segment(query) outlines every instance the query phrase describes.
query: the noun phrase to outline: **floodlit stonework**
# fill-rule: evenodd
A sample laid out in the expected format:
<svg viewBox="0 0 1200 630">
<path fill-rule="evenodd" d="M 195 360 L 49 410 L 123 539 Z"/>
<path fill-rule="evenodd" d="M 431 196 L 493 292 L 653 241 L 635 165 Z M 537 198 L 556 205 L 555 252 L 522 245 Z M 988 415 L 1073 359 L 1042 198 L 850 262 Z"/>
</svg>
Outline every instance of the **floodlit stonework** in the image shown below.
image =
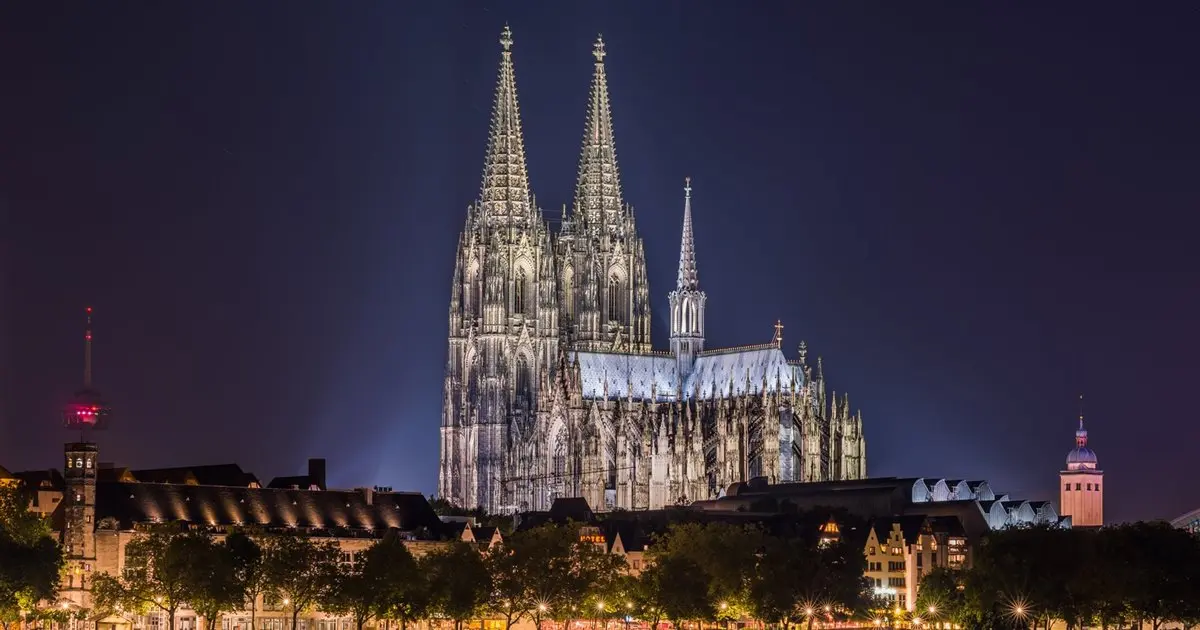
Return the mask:
<svg viewBox="0 0 1200 630">
<path fill-rule="evenodd" d="M 705 349 L 705 294 L 700 288 L 693 237 L 691 183 L 685 184 L 681 251 L 676 288 L 669 294 L 670 350 L 652 351 L 650 294 L 643 241 L 637 230 L 634 209 L 623 201 L 619 179 L 602 42 L 598 40 L 574 203 L 556 232 L 550 229 L 529 187 L 514 72 L 511 33 L 506 27 L 480 198 L 470 206 L 459 241 L 449 309 L 449 348 L 442 413 L 439 494 L 454 503 L 498 513 L 547 509 L 556 497 L 581 496 L 598 509 L 647 509 L 717 497 L 730 483 L 761 476 L 774 482 L 858 479 L 867 475 L 861 414 L 851 412 L 848 398 L 827 394 L 821 361 L 810 367 L 803 342 L 795 361 L 783 355 L 781 324 L 770 344 L 722 349 Z"/>
</svg>

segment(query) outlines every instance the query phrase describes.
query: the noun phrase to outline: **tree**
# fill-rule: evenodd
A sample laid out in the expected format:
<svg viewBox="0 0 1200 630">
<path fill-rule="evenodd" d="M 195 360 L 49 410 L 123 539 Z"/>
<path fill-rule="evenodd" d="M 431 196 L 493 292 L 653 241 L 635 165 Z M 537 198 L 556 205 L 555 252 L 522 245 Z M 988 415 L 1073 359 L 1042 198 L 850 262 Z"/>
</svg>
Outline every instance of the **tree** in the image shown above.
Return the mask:
<svg viewBox="0 0 1200 630">
<path fill-rule="evenodd" d="M 428 577 L 433 611 L 454 622 L 456 630 L 461 630 L 463 621 L 474 617 L 482 610 L 492 589 L 491 579 L 486 566 L 478 551 L 473 546 L 463 542 L 454 542 L 448 547 L 432 552 L 423 558 L 422 567 Z"/>
<path fill-rule="evenodd" d="M 249 607 L 251 616 L 250 624 L 251 628 L 256 627 L 256 614 L 259 597 L 266 593 L 269 587 L 264 562 L 263 550 L 255 540 L 244 531 L 236 531 L 227 537 L 224 544 L 229 551 L 234 571 L 234 579 L 241 601 Z"/>
<path fill-rule="evenodd" d="M 215 630 L 221 614 L 240 609 L 243 603 L 237 577 L 235 561 L 232 550 L 226 544 L 218 544 L 206 535 L 189 535 L 178 537 L 173 543 L 180 554 L 189 561 L 185 568 L 186 576 L 184 597 L 194 611 L 204 618 L 209 630 Z"/>
<path fill-rule="evenodd" d="M 21 611 L 32 611 L 40 601 L 54 599 L 57 595 L 59 579 L 64 563 L 61 547 L 51 536 L 50 523 L 28 509 L 29 497 L 20 487 L 0 486 L 0 558 L 4 558 L 0 565 L 0 626 L 7 629 L 8 625 L 21 619 Z"/>
<path fill-rule="evenodd" d="M 921 578 L 915 610 L 924 617 L 927 613 L 930 620 L 949 621 L 962 625 L 971 626 L 976 617 L 968 607 L 964 586 L 961 590 L 959 586 L 964 584 L 965 573 L 944 567 L 937 567 Z"/>
<path fill-rule="evenodd" d="M 269 592 L 273 593 L 291 613 L 291 627 L 295 628 L 300 613 L 320 602 L 336 572 L 341 552 L 335 543 L 319 542 L 295 536 L 279 536 L 269 540 L 264 548 L 264 559 L 265 577 Z"/>
<path fill-rule="evenodd" d="M 810 609 L 813 603 L 811 588 L 817 568 L 816 552 L 801 541 L 794 539 L 781 539 L 772 537 L 765 540 L 763 550 L 755 571 L 748 583 L 747 601 L 749 609 L 756 618 L 766 623 L 788 624 L 797 620 L 797 614 L 805 601 Z"/>
<path fill-rule="evenodd" d="M 126 560 L 124 570 L 117 577 L 106 573 L 96 575 L 93 581 L 93 598 L 98 608 L 108 611 L 120 607 L 143 615 L 148 609 L 159 609 L 167 615 L 169 630 L 174 630 L 177 609 L 193 594 L 191 583 L 197 572 L 197 560 L 190 553 L 210 542 L 206 533 L 184 531 L 179 525 L 174 523 L 154 526 L 131 542 L 125 548 Z"/>
<path fill-rule="evenodd" d="M 716 615 L 716 608 L 708 595 L 710 587 L 708 577 L 702 567 L 691 558 L 681 554 L 665 554 L 659 557 L 639 575 L 637 592 L 642 604 L 654 619 L 667 618 L 679 629 L 686 620 L 711 619 Z"/>
<path fill-rule="evenodd" d="M 707 593 L 714 610 L 720 610 L 720 604 L 724 604 L 728 614 L 737 614 L 747 609 L 747 587 L 755 571 L 765 539 L 760 529 L 716 522 L 706 524 L 688 523 L 672 525 L 665 535 L 656 538 L 651 549 L 651 555 L 656 563 L 660 557 L 677 556 L 688 558 L 707 578 Z"/>
<path fill-rule="evenodd" d="M 406 629 L 407 625 L 424 617 L 429 607 L 430 593 L 418 562 L 401 539 L 390 532 L 378 543 L 364 552 L 364 572 L 379 591 L 374 614 L 377 618 L 396 620 L 400 622 L 402 630 Z"/>
<path fill-rule="evenodd" d="M 326 577 L 327 582 L 325 591 L 321 594 L 319 605 L 324 612 L 340 615 L 349 615 L 354 621 L 356 630 L 361 630 L 367 621 L 371 619 L 378 609 L 377 602 L 381 594 L 376 585 L 371 583 L 371 578 L 363 571 L 361 566 L 345 563 L 334 573 Z"/>
</svg>

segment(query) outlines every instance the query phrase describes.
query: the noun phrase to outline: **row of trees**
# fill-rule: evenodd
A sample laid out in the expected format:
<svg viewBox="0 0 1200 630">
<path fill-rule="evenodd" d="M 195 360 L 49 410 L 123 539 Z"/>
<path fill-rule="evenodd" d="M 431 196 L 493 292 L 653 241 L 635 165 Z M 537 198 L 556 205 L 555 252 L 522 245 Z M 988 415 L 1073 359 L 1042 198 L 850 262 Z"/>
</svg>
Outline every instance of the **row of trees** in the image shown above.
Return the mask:
<svg viewBox="0 0 1200 630">
<path fill-rule="evenodd" d="M 861 552 L 841 543 L 823 546 L 802 537 L 773 537 L 756 528 L 716 524 L 677 524 L 655 539 L 645 571 L 629 572 L 623 557 L 607 553 L 603 546 L 580 538 L 577 526 L 550 524 L 509 535 L 502 544 L 481 552 L 478 546 L 456 541 L 416 559 L 400 538 L 388 535 L 348 561 L 335 543 L 299 537 L 235 533 L 218 542 L 209 533 L 169 524 L 154 527 L 127 545 L 125 567 L 120 575 L 96 575 L 92 594 L 98 617 L 114 612 L 142 614 L 156 610 L 164 613 L 172 630 L 176 612 L 187 605 L 214 629 L 222 614 L 249 609 L 253 623 L 259 596 L 291 614 L 293 626 L 300 615 L 311 609 L 352 618 L 359 629 L 372 620 L 394 622 L 402 629 L 411 622 L 429 617 L 453 621 L 457 629 L 465 621 L 485 616 L 503 618 L 509 628 L 523 618 L 534 622 L 633 617 L 652 622 L 754 618 L 773 623 L 811 619 L 816 605 L 830 614 L 850 615 L 863 607 L 865 561 Z"/>
<path fill-rule="evenodd" d="M 934 611 L 939 619 L 956 622 L 965 627 L 1048 627 L 1056 620 L 1064 621 L 1069 629 L 1095 625 L 1103 628 L 1147 624 L 1155 630 L 1167 622 L 1178 622 L 1186 628 L 1200 623 L 1200 538 L 1164 523 L 1136 523 L 1093 530 L 1040 527 L 1009 529 L 991 533 L 977 550 L 972 569 L 960 571 L 937 570 L 925 577 L 920 586 L 916 611 Z"/>
<path fill-rule="evenodd" d="M 0 628 L 7 630 L 13 624 L 25 619 L 44 617 L 54 618 L 59 613 L 38 605 L 42 601 L 54 599 L 63 565 L 63 555 L 47 521 L 29 510 L 29 500 L 25 493 L 12 486 L 0 486 Z"/>
</svg>

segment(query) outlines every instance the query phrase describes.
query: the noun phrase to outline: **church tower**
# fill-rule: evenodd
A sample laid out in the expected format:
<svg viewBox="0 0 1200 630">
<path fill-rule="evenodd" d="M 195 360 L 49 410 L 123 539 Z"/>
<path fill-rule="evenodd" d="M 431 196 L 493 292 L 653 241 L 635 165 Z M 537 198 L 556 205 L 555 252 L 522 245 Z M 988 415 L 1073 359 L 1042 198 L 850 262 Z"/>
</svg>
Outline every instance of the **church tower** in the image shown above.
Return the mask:
<svg viewBox="0 0 1200 630">
<path fill-rule="evenodd" d="M 537 392 L 542 372 L 550 369 L 558 354 L 559 318 L 554 259 L 549 230 L 530 192 L 512 56 L 512 33 L 506 26 L 500 39 L 502 51 L 479 201 L 468 208 L 466 221 L 459 239 L 449 310 L 449 350 L 444 383 L 439 484 L 439 496 L 464 507 L 482 506 L 493 514 L 512 510 L 503 487 L 519 454 L 513 445 L 526 442 L 533 428 Z"/>
<path fill-rule="evenodd" d="M 564 321 L 564 334 L 577 350 L 644 353 L 651 351 L 649 289 L 643 242 L 637 233 L 633 209 L 623 203 L 616 157 L 611 110 L 604 60 L 606 53 L 603 40 L 598 38 L 594 46 L 594 72 L 590 90 L 573 210 L 564 220 L 558 240 L 559 282 Z"/>
<path fill-rule="evenodd" d="M 704 322 L 706 295 L 699 289 L 693 233 L 690 177 L 685 179 L 685 200 L 679 264 L 676 289 L 669 294 L 670 314 L 670 345 L 672 354 L 676 357 L 681 383 L 691 373 L 697 354 L 704 349 L 705 336 Z"/>
<path fill-rule="evenodd" d="M 1084 427 L 1081 407 L 1078 429 L 1075 434 L 1075 448 L 1069 452 L 1066 461 L 1066 469 L 1060 472 L 1060 515 L 1072 517 L 1072 525 L 1076 527 L 1098 527 L 1103 525 L 1103 493 L 1102 488 L 1103 472 L 1099 469 L 1096 453 L 1087 447 L 1088 433 Z"/>
<path fill-rule="evenodd" d="M 63 541 L 67 586 L 62 594 L 81 606 L 85 605 L 85 583 L 96 560 L 95 539 L 95 510 L 98 449 L 96 443 L 86 442 L 67 443 L 64 448 L 64 526 Z"/>
</svg>

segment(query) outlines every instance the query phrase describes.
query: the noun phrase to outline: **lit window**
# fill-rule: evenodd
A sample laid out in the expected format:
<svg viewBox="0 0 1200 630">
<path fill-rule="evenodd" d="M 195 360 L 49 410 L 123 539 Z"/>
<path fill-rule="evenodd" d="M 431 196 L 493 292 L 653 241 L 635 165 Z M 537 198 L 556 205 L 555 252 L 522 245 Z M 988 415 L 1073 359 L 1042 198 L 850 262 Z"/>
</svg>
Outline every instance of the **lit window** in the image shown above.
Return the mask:
<svg viewBox="0 0 1200 630">
<path fill-rule="evenodd" d="M 92 468 L 92 460 L 93 459 L 89 458 L 86 461 L 86 466 L 87 470 Z"/>
</svg>

